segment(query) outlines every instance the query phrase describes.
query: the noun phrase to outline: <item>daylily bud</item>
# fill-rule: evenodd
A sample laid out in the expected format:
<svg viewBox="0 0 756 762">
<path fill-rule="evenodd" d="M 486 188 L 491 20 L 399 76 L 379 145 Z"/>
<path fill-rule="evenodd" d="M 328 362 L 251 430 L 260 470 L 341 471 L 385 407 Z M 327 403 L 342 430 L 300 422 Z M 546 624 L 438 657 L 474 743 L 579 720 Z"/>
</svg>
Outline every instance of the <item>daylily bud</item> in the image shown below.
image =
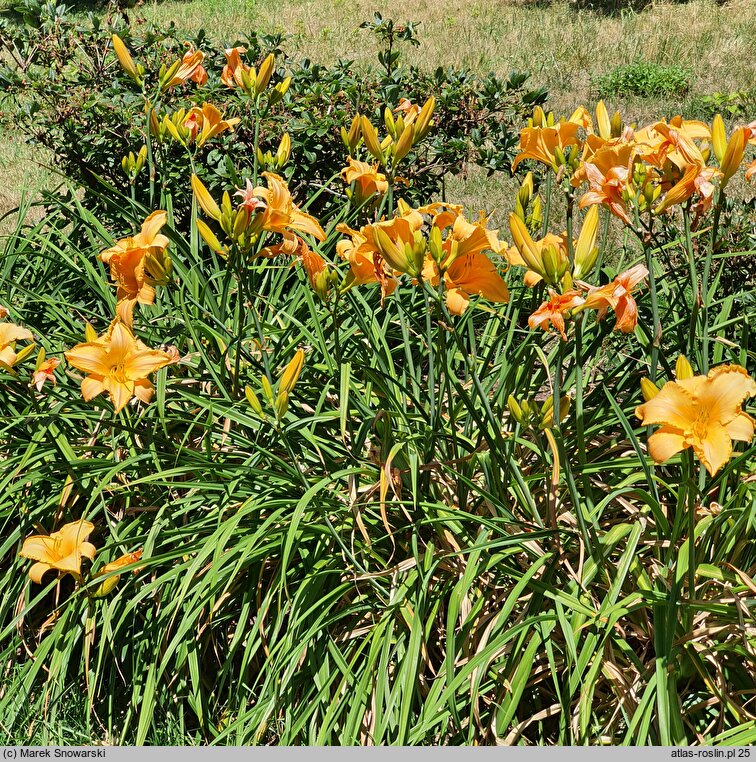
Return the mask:
<svg viewBox="0 0 756 762">
<path fill-rule="evenodd" d="M 441 264 L 445 255 L 445 253 L 442 248 L 443 244 L 441 231 L 438 227 L 434 226 L 430 229 L 428 245 L 431 256 L 437 264 Z"/>
<path fill-rule="evenodd" d="M 97 340 L 98 336 L 97 332 L 88 321 L 85 326 L 85 338 L 87 342 L 93 342 Z"/>
<path fill-rule="evenodd" d="M 431 121 L 435 108 L 435 97 L 430 96 L 420 111 L 415 122 L 415 138 L 416 142 L 421 140 L 426 136 L 430 129 L 431 125 Z"/>
<path fill-rule="evenodd" d="M 541 106 L 536 106 L 533 111 L 532 124 L 533 127 L 542 127 L 546 126 L 546 117 L 544 112 Z"/>
<path fill-rule="evenodd" d="M 249 212 L 244 206 L 236 210 L 233 229 L 233 237 L 235 241 L 240 238 L 246 229 L 249 222 Z"/>
<path fill-rule="evenodd" d="M 517 197 L 517 201 L 521 204 L 523 210 L 526 209 L 533 195 L 534 189 L 532 172 L 528 172 L 520 187 Z"/>
<path fill-rule="evenodd" d="M 199 205 L 208 216 L 217 221 L 220 220 L 221 213 L 219 208 L 207 189 L 197 176 L 193 174 L 191 178 L 191 184 L 194 195 Z"/>
<path fill-rule="evenodd" d="M 142 79 L 136 66 L 126 46 L 118 35 L 113 34 L 111 39 L 114 51 L 123 69 L 138 85 L 142 85 Z"/>
<path fill-rule="evenodd" d="M 359 115 L 355 115 L 350 126 L 348 134 L 348 142 L 347 146 L 351 154 L 354 152 L 361 137 L 361 120 Z"/>
<path fill-rule="evenodd" d="M 304 351 L 300 348 L 296 352 L 294 357 L 287 366 L 281 376 L 280 383 L 280 390 L 289 394 L 293 389 L 304 365 L 305 355 Z"/>
<path fill-rule="evenodd" d="M 262 416 L 263 414 L 263 409 L 259 399 L 251 387 L 245 385 L 245 395 L 250 406 L 257 415 Z"/>
<path fill-rule="evenodd" d="M 261 94 L 266 88 L 271 78 L 274 67 L 274 56 L 271 52 L 266 58 L 261 65 L 256 77 L 255 90 L 257 95 Z"/>
<path fill-rule="evenodd" d="M 210 228 L 203 221 L 198 219 L 196 222 L 197 229 L 203 239 L 213 251 L 225 257 L 227 254 L 226 249 L 221 244 Z"/>
<path fill-rule="evenodd" d="M 740 128 L 735 130 L 729 140 L 723 157 L 720 166 L 723 176 L 720 184 L 720 188 L 724 188 L 739 167 L 743 157 L 747 140 L 750 135 L 750 128 Z"/>
<path fill-rule="evenodd" d="M 291 140 L 288 133 L 284 133 L 281 139 L 276 155 L 276 164 L 278 168 L 283 167 L 289 159 L 291 151 Z"/>
<path fill-rule="evenodd" d="M 544 267 L 538 251 L 523 221 L 513 213 L 509 218 L 510 226 L 510 230 L 515 245 L 529 268 L 543 277 L 544 275 Z"/>
<path fill-rule="evenodd" d="M 273 404 L 273 393 L 272 388 L 268 379 L 266 375 L 261 376 L 261 386 L 264 394 L 269 404 Z"/>
<path fill-rule="evenodd" d="M 687 359 L 684 355 L 680 355 L 676 361 L 675 372 L 676 381 L 693 378 L 694 374 L 692 367 Z"/>
<path fill-rule="evenodd" d="M 281 82 L 277 84 L 270 93 L 269 98 L 269 103 L 271 106 L 280 102 L 284 97 L 289 88 L 292 78 L 288 77 Z"/>
<path fill-rule="evenodd" d="M 511 395 L 510 395 L 507 402 L 508 408 L 510 412 L 515 419 L 518 423 L 522 424 L 523 420 L 523 412 L 520 406 L 515 398 Z"/>
<path fill-rule="evenodd" d="M 394 162 L 395 164 L 401 161 L 407 154 L 412 147 L 413 143 L 413 138 L 415 130 L 414 126 L 410 124 L 405 127 L 404 130 L 399 138 L 395 148 Z"/>
<path fill-rule="evenodd" d="M 615 111 L 611 119 L 611 137 L 613 138 L 620 137 L 623 132 L 623 124 L 621 116 L 619 111 Z"/>
<path fill-rule="evenodd" d="M 599 136 L 603 139 L 606 140 L 610 139 L 612 134 L 612 127 L 609 115 L 603 100 L 600 100 L 596 107 L 596 117 Z"/>
<path fill-rule="evenodd" d="M 713 120 L 712 127 L 712 143 L 715 156 L 720 166 L 724 157 L 727 145 L 726 132 L 724 122 L 720 114 L 716 114 Z"/>
<path fill-rule="evenodd" d="M 159 75 L 160 89 L 164 90 L 168 88 L 169 84 L 179 69 L 182 63 L 182 59 L 177 59 L 170 67 L 167 71 L 163 70 L 163 73 Z"/>
<path fill-rule="evenodd" d="M 560 260 L 556 248 L 552 245 L 545 245 L 541 251 L 541 258 L 543 266 L 544 278 L 549 285 L 556 285 L 559 281 L 561 276 L 560 269 Z"/>
<path fill-rule="evenodd" d="M 574 277 L 578 279 L 585 277 L 591 270 L 596 260 L 598 254 L 598 250 L 595 246 L 598 228 L 599 207 L 596 205 L 591 206 L 584 219 L 582 228 L 575 248 L 574 257 Z"/>
<path fill-rule="evenodd" d="M 392 137 L 396 138 L 397 133 L 394 118 L 391 109 L 387 106 L 384 111 L 384 122 L 387 131 Z"/>
<path fill-rule="evenodd" d="M 647 402 L 655 397 L 659 393 L 660 389 L 647 377 L 643 377 L 640 382 L 642 395 L 645 401 Z"/>
<path fill-rule="evenodd" d="M 535 196 L 532 200 L 530 213 L 526 220 L 526 224 L 531 231 L 538 230 L 541 226 L 543 221 L 542 212 L 542 204 L 540 196 Z"/>
<path fill-rule="evenodd" d="M 288 409 L 289 401 L 289 393 L 282 391 L 277 395 L 276 400 L 275 407 L 277 418 L 280 419 L 284 418 Z"/>
<path fill-rule="evenodd" d="M 369 120 L 364 116 L 362 116 L 361 123 L 362 135 L 368 150 L 373 156 L 375 158 L 382 162 L 383 159 L 383 154 L 379 140 L 375 129 Z"/>
</svg>

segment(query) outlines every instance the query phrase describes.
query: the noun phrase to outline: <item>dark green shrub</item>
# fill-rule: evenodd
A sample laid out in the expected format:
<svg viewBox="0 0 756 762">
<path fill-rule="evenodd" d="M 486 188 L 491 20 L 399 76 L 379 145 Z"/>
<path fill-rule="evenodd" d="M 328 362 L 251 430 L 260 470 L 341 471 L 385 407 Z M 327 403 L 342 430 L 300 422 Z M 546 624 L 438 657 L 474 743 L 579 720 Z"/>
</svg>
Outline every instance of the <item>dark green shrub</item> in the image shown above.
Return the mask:
<svg viewBox="0 0 756 762">
<path fill-rule="evenodd" d="M 482 78 L 467 71 L 443 68 L 431 73 L 402 65 L 395 47 L 381 58 L 383 68 L 358 73 L 350 60 L 324 67 L 305 59 L 288 58 L 282 50 L 284 37 L 251 34 L 241 42 L 247 49 L 246 60 L 253 64 L 274 51 L 279 75 L 293 77 L 286 99 L 269 111 L 261 131 L 261 148 L 275 150 L 283 131 L 290 134 L 294 157 L 287 179 L 294 191 L 301 184 L 329 186 L 345 164 L 347 152 L 339 131 L 359 111 L 381 125 L 385 106 L 396 106 L 403 97 L 422 104 L 431 94 L 436 97 L 435 128 L 411 161 L 405 162 L 406 198 L 425 200 L 440 191 L 443 177 L 472 159 L 492 171 L 509 170 L 518 139 L 519 126 L 535 105 L 545 102 L 545 89 L 527 89 L 528 74 L 514 72 L 505 80 L 491 74 Z M 27 0 L 22 18 L 6 17 L 0 31 L 0 41 L 13 63 L 0 69 L 0 80 L 10 97 L 5 104 L 14 123 L 26 132 L 30 141 L 55 151 L 58 169 L 87 189 L 98 191 L 102 180 L 118 188 L 126 184 L 120 160 L 131 151 L 137 152 L 143 143 L 146 120 L 142 95 L 113 57 L 109 42 L 113 30 L 122 35 L 135 57 L 151 72 L 171 63 L 185 51 L 184 40 L 173 26 L 163 29 L 142 23 L 133 34 L 109 20 L 91 14 L 84 20 L 70 16 L 65 6 L 40 5 Z M 239 90 L 231 90 L 219 81 L 226 45 L 200 31 L 190 42 L 205 52 L 210 81 L 203 88 L 178 87 L 164 95 L 160 113 L 211 101 L 228 117 L 238 116 L 248 105 Z M 203 165 L 210 168 L 210 175 L 202 178 L 211 186 L 244 183 L 233 168 L 250 166 L 255 136 L 242 132 L 232 142 L 223 136 L 209 144 Z M 157 181 L 166 189 L 185 184 L 190 173 L 189 158 L 179 145 L 165 145 Z M 133 191 L 137 201 L 144 201 L 145 184 L 142 176 Z M 183 208 L 173 209 L 180 217 L 188 208 L 188 195 Z M 322 194 L 317 203 L 328 204 L 328 194 Z M 181 193 L 172 196 L 181 205 Z"/>
</svg>

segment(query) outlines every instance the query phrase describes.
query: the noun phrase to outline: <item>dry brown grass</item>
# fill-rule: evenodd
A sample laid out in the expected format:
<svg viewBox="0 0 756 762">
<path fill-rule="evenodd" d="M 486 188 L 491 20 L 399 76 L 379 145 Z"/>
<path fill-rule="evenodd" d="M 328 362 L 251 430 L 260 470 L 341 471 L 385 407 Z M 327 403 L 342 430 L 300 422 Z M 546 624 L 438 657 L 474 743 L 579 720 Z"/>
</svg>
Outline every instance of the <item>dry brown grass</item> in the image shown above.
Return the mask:
<svg viewBox="0 0 756 762">
<path fill-rule="evenodd" d="M 659 63 L 690 67 L 694 70 L 693 91 L 700 93 L 737 90 L 756 82 L 756 56 L 752 55 L 756 36 L 756 0 L 733 0 L 721 6 L 710 0 L 693 0 L 687 3 L 658 2 L 639 12 L 628 10 L 614 16 L 574 8 L 569 2 L 537 3 L 514 0 L 449 0 L 442 4 L 431 0 L 418 0 L 410 5 L 400 0 L 384 0 L 380 5 L 371 0 L 261 0 L 257 2 L 220 4 L 217 0 L 190 0 L 179 2 L 147 2 L 140 8 L 150 19 L 175 21 L 180 28 L 195 29 L 204 25 L 231 39 L 243 30 L 253 28 L 268 32 L 281 31 L 294 35 L 285 47 L 323 63 L 341 58 L 363 63 L 375 60 L 376 46 L 369 32 L 358 28 L 360 22 L 371 18 L 375 9 L 398 21 L 420 21 L 421 47 L 407 51 L 407 60 L 427 68 L 450 65 L 503 73 L 515 68 L 531 71 L 534 82 L 549 88 L 552 108 L 563 113 L 590 99 L 590 77 L 640 57 Z M 637 101 L 618 103 L 628 109 L 628 118 L 641 120 L 677 110 L 684 103 Z"/>
</svg>

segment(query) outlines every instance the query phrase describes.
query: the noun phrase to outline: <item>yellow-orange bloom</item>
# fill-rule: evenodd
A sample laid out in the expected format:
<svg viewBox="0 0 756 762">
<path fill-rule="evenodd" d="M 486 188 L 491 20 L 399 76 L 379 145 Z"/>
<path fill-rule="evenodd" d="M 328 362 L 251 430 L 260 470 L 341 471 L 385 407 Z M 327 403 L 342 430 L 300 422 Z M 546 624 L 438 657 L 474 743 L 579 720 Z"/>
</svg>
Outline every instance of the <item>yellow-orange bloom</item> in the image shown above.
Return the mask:
<svg viewBox="0 0 756 762">
<path fill-rule="evenodd" d="M 77 345 L 64 354 L 68 363 L 86 374 L 81 386 L 82 395 L 87 402 L 102 393 L 107 392 L 117 413 L 134 397 L 148 404 L 154 394 L 154 387 L 147 377 L 159 369 L 177 361 L 177 354 L 151 349 L 135 337 L 127 326 L 117 318 L 103 336 Z"/>
<path fill-rule="evenodd" d="M 702 163 L 688 164 L 682 176 L 667 192 L 663 199 L 653 211 L 658 215 L 673 206 L 683 203 L 695 194 L 699 194 L 702 211 L 708 209 L 712 204 L 715 187 L 712 180 L 722 176 L 722 172 L 713 167 L 709 167 Z"/>
<path fill-rule="evenodd" d="M 444 279 L 446 290 L 446 303 L 451 314 L 460 315 L 466 310 L 472 295 L 478 295 L 492 302 L 505 303 L 509 301 L 509 293 L 505 282 L 489 257 L 479 251 L 474 251 L 455 258 L 444 274 Z"/>
<path fill-rule="evenodd" d="M 241 120 L 238 118 L 224 119 L 218 109 L 210 103 L 204 103 L 202 107 L 192 107 L 184 121 L 184 127 L 188 129 L 192 139 L 196 139 L 196 144 L 199 148 L 210 139 L 226 130 L 233 132 L 233 128 Z"/>
<path fill-rule="evenodd" d="M 200 85 L 204 85 L 208 79 L 207 73 L 203 65 L 204 57 L 204 53 L 190 46 L 189 52 L 185 53 L 172 77 L 164 86 L 167 89 L 191 80 Z"/>
<path fill-rule="evenodd" d="M 382 301 L 395 290 L 397 282 L 393 271 L 387 270 L 385 263 L 375 243 L 372 226 L 364 226 L 361 231 L 353 230 L 341 222 L 335 229 L 350 237 L 337 242 L 336 249 L 338 256 L 348 262 L 350 266 L 350 272 L 347 279 L 348 284 L 356 286 L 377 283 L 381 284 Z"/>
<path fill-rule="evenodd" d="M 294 203 L 286 183 L 279 175 L 269 172 L 263 172 L 263 177 L 267 180 L 268 187 L 258 187 L 253 189 L 253 195 L 262 199 L 265 203 L 262 221 L 262 230 L 282 234 L 285 240 L 295 244 L 293 231 L 310 234 L 319 241 L 325 240 L 326 235 L 316 218 L 304 212 Z"/>
<path fill-rule="evenodd" d="M 552 127 L 533 127 L 521 129 L 520 138 L 520 153 L 512 164 L 513 172 L 519 163 L 526 159 L 532 159 L 546 164 L 556 170 L 558 165 L 556 153 L 558 148 L 563 154 L 567 147 L 580 145 L 580 140 L 578 136 L 579 124 L 570 121 L 559 123 Z"/>
<path fill-rule="evenodd" d="M 16 351 L 16 342 L 20 340 L 27 340 L 31 341 L 33 337 L 32 333 L 28 330 L 12 323 L 0 323 L 0 367 L 11 368 L 27 356 L 31 350 L 27 348 L 18 353 Z"/>
<path fill-rule="evenodd" d="M 159 210 L 150 214 L 142 224 L 140 233 L 135 236 L 122 239 L 99 255 L 100 260 L 109 265 L 111 277 L 118 285 L 116 297 L 118 315 L 128 326 L 132 323 L 134 307 L 137 301 L 142 304 L 154 304 L 155 294 L 154 282 L 148 271 L 147 256 L 159 258 L 169 245 L 169 239 L 159 231 L 167 223 L 167 212 Z"/>
<path fill-rule="evenodd" d="M 343 181 L 347 184 L 355 183 L 352 200 L 357 206 L 377 194 L 382 195 L 388 191 L 388 184 L 385 174 L 378 172 L 378 164 L 358 161 L 349 157 L 349 165 L 340 172 Z"/>
<path fill-rule="evenodd" d="M 221 81 L 227 86 L 232 88 L 236 86 L 244 89 L 244 84 L 243 73 L 249 75 L 252 68 L 241 61 L 240 55 L 246 53 L 247 49 L 243 47 L 235 47 L 230 49 L 225 49 L 226 64 L 222 70 Z"/>
<path fill-rule="evenodd" d="M 627 198 L 628 184 L 632 176 L 632 167 L 635 155 L 635 147 L 628 142 L 615 145 L 607 146 L 598 150 L 578 169 L 573 180 L 588 181 L 589 189 L 581 198 L 579 203 L 580 209 L 590 205 L 599 204 L 606 206 L 613 214 L 629 225 L 633 225 L 628 213 Z"/>
<path fill-rule="evenodd" d="M 549 288 L 550 300 L 544 303 L 529 317 L 528 322 L 530 328 L 543 327 L 548 333 L 551 324 L 559 332 L 563 340 L 567 339 L 565 328 L 565 317 L 570 314 L 571 310 L 583 304 L 583 299 L 577 291 L 570 290 L 560 294 Z"/>
<path fill-rule="evenodd" d="M 750 442 L 754 434 L 754 420 L 740 408 L 744 400 L 756 395 L 756 384 L 744 368 L 737 365 L 724 365 L 712 369 L 706 376 L 700 375 L 667 382 L 656 396 L 636 408 L 635 414 L 644 424 L 661 426 L 648 439 L 649 452 L 656 463 L 664 462 L 685 449 L 692 447 L 696 455 L 712 477 L 732 457 L 732 440 Z"/>
<path fill-rule="evenodd" d="M 604 286 L 592 288 L 587 295 L 581 309 L 597 309 L 597 320 L 602 320 L 610 307 L 615 310 L 616 318 L 615 329 L 625 333 L 633 332 L 637 324 L 638 315 L 636 302 L 631 292 L 648 274 L 647 268 L 641 264 L 636 266 L 620 274 L 610 283 Z"/>
<path fill-rule="evenodd" d="M 72 574 L 78 581 L 81 577 L 81 562 L 83 557 L 92 561 L 96 553 L 96 547 L 86 540 L 94 529 L 94 525 L 87 521 L 81 520 L 64 525 L 60 530 L 49 535 L 36 535 L 26 538 L 18 555 L 37 562 L 29 569 L 29 577 L 33 582 L 41 584 L 43 575 L 48 571 L 54 569 L 65 574 Z"/>
</svg>

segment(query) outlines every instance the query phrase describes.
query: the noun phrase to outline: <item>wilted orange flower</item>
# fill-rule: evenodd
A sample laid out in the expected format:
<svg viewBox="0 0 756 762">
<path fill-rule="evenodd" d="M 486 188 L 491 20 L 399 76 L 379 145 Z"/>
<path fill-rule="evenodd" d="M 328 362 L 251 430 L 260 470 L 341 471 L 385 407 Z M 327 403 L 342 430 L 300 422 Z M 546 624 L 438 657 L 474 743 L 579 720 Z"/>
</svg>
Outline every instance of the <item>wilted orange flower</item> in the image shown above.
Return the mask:
<svg viewBox="0 0 756 762">
<path fill-rule="evenodd" d="M 20 340 L 32 340 L 34 335 L 28 330 L 12 323 L 0 323 L 0 366 L 7 368 L 11 368 L 16 364 L 28 356 L 31 348 L 26 348 L 19 353 L 15 351 L 16 342 Z"/>
<path fill-rule="evenodd" d="M 41 392 L 46 381 L 50 381 L 52 385 L 56 385 L 56 379 L 54 373 L 55 367 L 56 369 L 61 361 L 57 358 L 47 358 L 39 362 L 32 376 L 32 384 L 36 386 L 38 392 Z"/>
<path fill-rule="evenodd" d="M 625 333 L 633 332 L 637 324 L 637 305 L 631 292 L 648 274 L 647 268 L 642 265 L 637 265 L 632 268 L 620 274 L 610 283 L 604 286 L 592 288 L 587 295 L 581 309 L 594 309 L 598 310 L 597 319 L 602 320 L 610 307 L 615 311 L 616 317 L 615 329 Z"/>
<path fill-rule="evenodd" d="M 177 354 L 151 349 L 133 335 L 128 326 L 117 318 L 105 334 L 95 340 L 79 344 L 64 354 L 68 363 L 86 374 L 81 386 L 82 395 L 87 402 L 102 393 L 107 392 L 117 412 L 123 409 L 133 396 L 148 404 L 153 395 L 154 387 L 147 377 L 159 369 L 177 361 Z"/>
<path fill-rule="evenodd" d="M 115 245 L 101 253 L 99 257 L 104 263 L 109 264 L 111 277 L 118 285 L 116 297 L 118 316 L 126 323 L 131 325 L 133 317 L 133 310 L 136 303 L 147 304 L 154 304 L 155 294 L 154 282 L 147 270 L 147 256 L 160 257 L 169 244 L 168 238 L 160 233 L 161 228 L 167 223 L 167 212 L 159 210 L 150 214 L 142 224 L 140 233 L 133 237 L 127 237 L 116 242 Z"/>
<path fill-rule="evenodd" d="M 210 103 L 204 103 L 202 107 L 192 107 L 184 121 L 184 126 L 189 130 L 191 139 L 196 140 L 197 147 L 201 147 L 207 141 L 226 130 L 233 132 L 233 128 L 241 120 L 238 118 L 224 119 L 218 109 Z"/>
<path fill-rule="evenodd" d="M 731 458 L 733 440 L 750 442 L 754 434 L 754 420 L 740 408 L 745 399 L 756 395 L 756 384 L 744 368 L 737 365 L 724 365 L 712 369 L 706 376 L 698 375 L 667 382 L 657 394 L 636 409 L 635 413 L 644 425 L 657 425 L 661 427 L 648 438 L 649 454 L 659 464 L 690 446 L 712 477 Z"/>
<path fill-rule="evenodd" d="M 401 97 L 398 106 L 394 109 L 394 113 L 401 113 L 405 125 L 412 124 L 417 118 L 420 112 L 420 107 L 416 104 L 412 103 L 408 98 Z"/>
<path fill-rule="evenodd" d="M 526 159 L 532 159 L 546 164 L 556 170 L 557 166 L 556 153 L 558 147 L 563 153 L 567 147 L 580 145 L 580 140 L 578 136 L 580 125 L 574 122 L 567 121 L 558 123 L 552 127 L 536 127 L 524 128 L 520 133 L 520 148 L 521 152 L 516 158 L 512 165 L 513 172 L 519 163 Z"/>
<path fill-rule="evenodd" d="M 221 81 L 229 87 L 244 87 L 244 82 L 242 76 L 242 72 L 250 73 L 251 67 L 245 64 L 241 61 L 240 55 L 246 53 L 247 49 L 243 47 L 235 47 L 225 50 L 226 64 L 222 70 Z"/>
<path fill-rule="evenodd" d="M 549 288 L 550 300 L 544 303 L 529 317 L 528 322 L 531 329 L 541 326 L 548 332 L 551 324 L 559 332 L 563 340 L 567 339 L 565 331 L 565 316 L 569 314 L 572 309 L 583 304 L 583 299 L 577 291 L 570 290 L 560 294 Z"/>
<path fill-rule="evenodd" d="M 166 89 L 191 80 L 200 85 L 204 85 L 208 79 L 207 73 L 203 65 L 204 57 L 204 53 L 191 47 L 184 55 L 178 68 L 169 81 L 165 85 Z"/>
<path fill-rule="evenodd" d="M 376 194 L 382 195 L 388 191 L 388 184 L 385 174 L 378 172 L 378 164 L 358 161 L 349 157 L 349 166 L 341 170 L 341 177 L 346 184 L 355 183 L 354 192 L 352 200 L 358 206 Z"/>
<path fill-rule="evenodd" d="M 60 530 L 49 535 L 36 535 L 26 538 L 19 555 L 25 558 L 36 561 L 29 570 L 29 577 L 33 582 L 41 584 L 43 575 L 52 569 L 74 576 L 77 581 L 81 579 L 81 565 L 82 557 L 92 560 L 97 552 L 95 546 L 86 541 L 88 537 L 94 529 L 94 525 L 87 521 L 81 520 L 64 525 Z"/>
</svg>

